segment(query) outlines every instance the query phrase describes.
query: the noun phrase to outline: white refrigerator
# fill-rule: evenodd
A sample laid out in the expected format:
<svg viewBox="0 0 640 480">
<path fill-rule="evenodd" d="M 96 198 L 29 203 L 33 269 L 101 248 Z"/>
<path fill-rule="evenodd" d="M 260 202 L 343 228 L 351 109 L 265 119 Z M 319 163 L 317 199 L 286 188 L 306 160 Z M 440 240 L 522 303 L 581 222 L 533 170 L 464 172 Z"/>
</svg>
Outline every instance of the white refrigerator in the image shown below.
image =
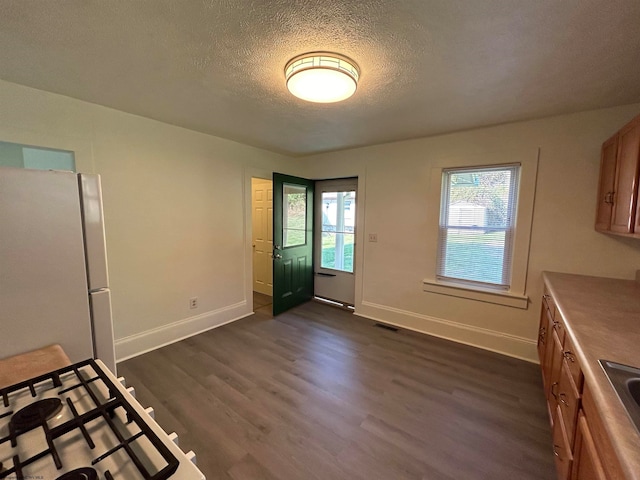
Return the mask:
<svg viewBox="0 0 640 480">
<path fill-rule="evenodd" d="M 73 363 L 89 358 L 100 358 L 115 374 L 116 368 L 104 228 L 100 177 L 96 175 L 78 174 L 70 172 L 34 170 L 0 167 L 0 359 L 55 343 L 60 344 Z"/>
</svg>

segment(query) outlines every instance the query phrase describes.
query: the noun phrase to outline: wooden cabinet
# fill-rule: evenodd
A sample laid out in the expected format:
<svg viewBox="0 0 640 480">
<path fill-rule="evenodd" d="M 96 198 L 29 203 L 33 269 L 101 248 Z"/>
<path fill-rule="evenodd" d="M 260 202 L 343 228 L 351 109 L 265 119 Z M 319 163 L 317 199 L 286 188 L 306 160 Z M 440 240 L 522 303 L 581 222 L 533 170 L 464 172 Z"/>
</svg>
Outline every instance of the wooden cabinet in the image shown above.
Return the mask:
<svg viewBox="0 0 640 480">
<path fill-rule="evenodd" d="M 549 347 L 552 351 L 548 354 L 551 356 L 551 365 L 549 371 L 549 385 L 547 393 L 547 400 L 549 404 L 549 410 L 553 413 L 558 405 L 559 397 L 559 387 L 562 363 L 562 345 L 556 331 L 552 330 L 552 341 Z M 552 414 L 552 423 L 554 423 L 554 418 Z"/>
<path fill-rule="evenodd" d="M 542 369 L 543 381 L 545 388 L 548 388 L 550 384 L 550 377 L 553 354 L 553 317 L 546 299 L 551 297 L 546 292 L 543 298 L 543 302 L 538 339 L 538 352 Z"/>
<path fill-rule="evenodd" d="M 548 406 L 553 437 L 553 450 L 559 480 L 602 480 L 623 478 L 612 459 L 613 451 L 603 436 L 601 420 L 592 406 L 592 397 L 588 394 L 582 370 L 571 335 L 567 331 L 567 325 L 546 285 L 543 297 L 538 342 L 538 352 L 541 364 L 544 388 Z M 588 397 L 583 400 L 584 394 Z M 590 420 L 593 424 L 590 428 Z"/>
<path fill-rule="evenodd" d="M 574 379 L 574 372 L 577 360 L 573 354 L 571 343 L 566 334 L 566 326 L 561 314 L 555 307 L 555 302 L 546 288 L 542 303 L 538 347 L 538 351 L 542 368 L 543 380 L 553 434 L 553 449 L 559 480 L 569 480 L 573 461 L 573 443 L 575 435 L 580 395 Z M 582 375 L 579 366 L 577 376 L 580 386 Z M 573 359 L 571 367 L 569 359 Z"/>
<path fill-rule="evenodd" d="M 618 139 L 617 134 L 612 137 L 603 143 L 601 155 L 600 172 L 596 223 L 595 228 L 599 231 L 609 231 L 611 227 L 611 222 L 613 202 L 613 195 L 615 183 L 616 162 Z"/>
<path fill-rule="evenodd" d="M 584 416 L 589 434 L 593 440 L 594 448 L 589 454 L 593 458 L 588 461 L 592 464 L 599 464 L 604 472 L 604 478 L 614 480 L 623 479 L 627 478 L 623 472 L 622 468 L 613 445 L 610 438 L 606 432 L 604 417 L 597 410 L 594 399 L 588 384 L 586 382 L 583 389 L 582 411 L 581 412 Z M 582 477 L 574 476 L 573 480 L 582 480 Z M 576 456 L 579 452 L 576 445 Z"/>
<path fill-rule="evenodd" d="M 553 429 L 553 452 L 555 457 L 555 461 L 559 479 L 564 480 L 569 480 L 572 466 L 573 458 L 571 444 L 565 428 L 565 423 L 562 418 L 562 413 L 558 405 L 554 416 Z"/>
<path fill-rule="evenodd" d="M 562 414 L 562 418 L 564 422 L 565 431 L 570 444 L 572 444 L 575 436 L 576 427 L 578 415 L 578 409 L 580 404 L 581 392 L 577 389 L 567 365 L 566 358 L 563 358 L 560 370 L 559 382 L 557 390 L 557 404 Z"/>
<path fill-rule="evenodd" d="M 607 480 L 605 473 L 585 416 L 581 411 L 578 420 L 578 427 L 575 444 L 575 454 L 571 479 L 574 480 Z"/>
<path fill-rule="evenodd" d="M 604 142 L 602 147 L 599 186 L 595 229 L 599 231 L 640 238 L 640 199 L 638 195 L 638 184 L 640 180 L 640 115 L 625 126 L 611 138 Z"/>
</svg>

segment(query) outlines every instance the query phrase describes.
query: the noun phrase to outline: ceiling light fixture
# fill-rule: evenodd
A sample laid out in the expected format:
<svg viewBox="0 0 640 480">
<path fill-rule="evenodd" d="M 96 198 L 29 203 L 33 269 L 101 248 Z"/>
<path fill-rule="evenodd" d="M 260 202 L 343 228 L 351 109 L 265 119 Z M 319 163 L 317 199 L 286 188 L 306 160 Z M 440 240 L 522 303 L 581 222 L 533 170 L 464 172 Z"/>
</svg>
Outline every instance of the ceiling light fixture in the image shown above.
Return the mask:
<svg viewBox="0 0 640 480">
<path fill-rule="evenodd" d="M 307 101 L 319 103 L 330 103 L 342 101 L 352 96 L 356 90 L 360 74 L 358 66 L 350 59 L 342 55 L 328 52 L 311 52 L 294 57 L 285 65 L 285 75 L 287 87 L 293 95 Z"/>
</svg>

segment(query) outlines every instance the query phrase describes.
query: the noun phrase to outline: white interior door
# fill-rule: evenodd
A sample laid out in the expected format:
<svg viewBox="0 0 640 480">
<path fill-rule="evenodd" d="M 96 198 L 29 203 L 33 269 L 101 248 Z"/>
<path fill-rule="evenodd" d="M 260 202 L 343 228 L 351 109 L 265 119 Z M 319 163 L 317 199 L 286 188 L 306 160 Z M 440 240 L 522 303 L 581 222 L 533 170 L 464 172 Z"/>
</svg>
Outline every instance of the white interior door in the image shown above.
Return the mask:
<svg viewBox="0 0 640 480">
<path fill-rule="evenodd" d="M 355 278 L 354 273 L 355 261 L 355 241 L 357 178 L 335 180 L 317 181 L 315 189 L 315 204 L 316 208 L 315 223 L 315 256 L 314 260 L 315 266 L 314 292 L 315 296 L 324 298 L 353 306 L 355 299 Z"/>
<path fill-rule="evenodd" d="M 256 178 L 252 178 L 252 234 L 253 256 L 253 290 L 260 293 L 271 296 L 273 295 L 273 264 L 271 256 L 273 249 L 273 227 L 272 223 L 273 213 L 273 185 L 271 180 Z"/>
</svg>

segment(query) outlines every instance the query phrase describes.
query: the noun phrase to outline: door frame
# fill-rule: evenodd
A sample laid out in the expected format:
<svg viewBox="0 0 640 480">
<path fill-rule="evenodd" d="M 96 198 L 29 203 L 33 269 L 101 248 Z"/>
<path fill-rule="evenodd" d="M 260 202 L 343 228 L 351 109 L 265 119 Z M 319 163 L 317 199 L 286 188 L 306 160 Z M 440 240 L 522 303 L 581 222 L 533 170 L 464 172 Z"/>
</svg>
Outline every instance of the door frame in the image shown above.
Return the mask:
<svg viewBox="0 0 640 480">
<path fill-rule="evenodd" d="M 243 202 L 244 220 L 243 237 L 245 249 L 244 258 L 244 301 L 248 307 L 247 310 L 248 314 L 253 313 L 254 309 L 253 300 L 253 269 L 252 226 L 252 178 L 257 178 L 271 180 L 273 175 L 271 170 L 247 167 L 244 169 L 243 188 Z"/>
<path fill-rule="evenodd" d="M 375 243 L 371 244 L 366 240 L 365 235 L 369 233 L 366 229 L 366 213 L 365 209 L 366 205 L 366 167 L 360 166 L 353 168 L 347 161 L 340 165 L 335 164 L 335 170 L 331 176 L 315 175 L 313 171 L 307 176 L 317 181 L 328 181 L 348 179 L 355 179 L 357 183 L 356 220 L 356 233 L 355 237 L 356 249 L 354 261 L 355 298 L 354 301 L 354 314 L 358 315 L 370 302 L 364 301 L 364 274 L 365 270 L 364 259 L 365 250 L 369 251 L 377 245 Z M 374 225 L 373 233 L 377 233 L 376 229 L 379 225 Z"/>
<path fill-rule="evenodd" d="M 270 185 L 273 190 L 273 182 L 265 179 L 255 177 L 251 177 L 252 191 L 252 229 L 256 224 L 256 218 L 253 217 L 256 213 L 254 202 L 258 201 L 255 197 L 257 185 Z M 253 292 L 269 295 L 268 291 L 271 290 L 271 295 L 273 284 L 269 289 L 269 284 L 263 285 L 256 283 L 256 279 L 252 277 L 252 286 Z M 261 240 L 265 243 L 269 243 L 268 236 L 269 226 L 271 226 L 271 230 L 273 231 L 273 215 L 266 211 L 263 216 L 266 217 L 268 224 L 266 232 L 263 232 L 266 237 Z M 252 249 L 252 267 L 255 274 L 256 265 L 261 265 L 256 263 L 256 247 L 254 235 L 255 232 L 251 231 Z M 272 261 L 273 242 L 271 246 L 263 252 L 269 259 L 271 265 L 267 270 L 272 270 Z M 268 188 L 265 188 L 266 196 L 263 201 L 268 202 Z M 273 273 L 271 276 L 273 281 Z"/>
<path fill-rule="evenodd" d="M 355 298 L 354 307 L 356 315 L 368 302 L 363 302 L 364 290 L 364 251 L 373 248 L 366 241 L 365 236 L 366 232 L 366 213 L 365 209 L 366 201 L 366 168 L 362 166 L 353 168 L 347 162 L 342 166 L 336 166 L 336 172 L 330 176 L 317 174 L 311 168 L 309 172 L 296 170 L 292 174 L 289 168 L 281 168 L 280 171 L 293 175 L 311 179 L 316 181 L 349 178 L 358 178 L 358 200 L 356 208 L 356 242 L 357 246 L 354 269 L 355 281 Z M 275 170 L 252 167 L 245 167 L 243 182 L 243 207 L 245 219 L 243 232 L 244 244 L 244 300 L 247 305 L 247 316 L 253 312 L 253 286 L 252 237 L 251 178 L 272 179 L 272 175 Z"/>
<path fill-rule="evenodd" d="M 349 283 L 353 282 L 353 298 L 352 302 L 346 302 L 337 298 L 333 298 L 319 295 L 315 288 L 316 283 L 314 283 L 314 297 L 334 302 L 341 303 L 346 307 L 348 305 L 351 309 L 355 303 L 356 267 L 356 260 L 359 250 L 362 246 L 358 244 L 359 232 L 358 224 L 359 192 L 358 177 L 349 177 L 324 180 L 315 180 L 316 184 L 315 192 L 316 202 L 314 206 L 314 213 L 317 214 L 322 211 L 321 199 L 323 191 L 345 191 L 352 188 L 356 191 L 355 209 L 356 218 L 354 236 L 354 244 L 353 271 L 349 272 L 333 269 L 321 267 L 322 249 L 318 248 L 318 243 L 322 244 L 322 216 L 316 215 L 314 219 L 314 274 L 316 278 L 315 282 L 322 282 L 323 280 L 317 276 L 328 275 L 343 277 L 348 276 L 350 279 Z"/>
</svg>

